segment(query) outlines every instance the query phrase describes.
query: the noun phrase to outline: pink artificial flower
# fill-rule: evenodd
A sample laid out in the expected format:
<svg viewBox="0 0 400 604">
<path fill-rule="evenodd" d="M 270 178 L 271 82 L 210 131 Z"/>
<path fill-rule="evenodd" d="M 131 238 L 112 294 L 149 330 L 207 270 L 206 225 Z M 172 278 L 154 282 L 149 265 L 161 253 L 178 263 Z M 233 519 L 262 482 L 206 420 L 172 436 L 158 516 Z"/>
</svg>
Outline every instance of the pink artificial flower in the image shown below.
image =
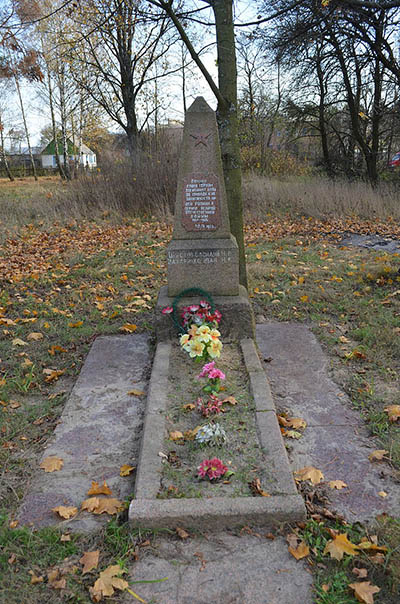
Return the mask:
<svg viewBox="0 0 400 604">
<path fill-rule="evenodd" d="M 207 301 L 203 300 L 199 302 L 201 308 L 202 307 L 203 309 L 207 309 L 207 311 L 210 307 L 209 303 Z"/>
<path fill-rule="evenodd" d="M 202 398 L 197 398 L 197 408 L 198 412 L 202 414 L 204 417 L 208 417 L 210 415 L 217 415 L 223 411 L 222 406 L 222 401 L 215 396 L 211 394 L 208 400 L 204 404 Z"/>
<path fill-rule="evenodd" d="M 215 361 L 212 361 L 212 362 L 205 364 L 202 369 L 201 373 L 197 376 L 198 378 L 209 377 L 209 372 L 213 370 L 215 366 Z"/>
<path fill-rule="evenodd" d="M 219 379 L 224 380 L 226 376 L 225 375 L 222 371 L 216 368 L 214 368 L 209 371 L 208 376 L 209 379 Z"/>
<path fill-rule="evenodd" d="M 173 308 L 168 306 L 167 306 L 162 309 L 162 314 L 165 314 L 163 315 L 169 314 L 173 312 Z"/>
<path fill-rule="evenodd" d="M 197 305 L 192 305 L 188 307 L 188 310 L 192 313 L 194 313 L 198 311 L 199 310 L 199 306 Z"/>
<path fill-rule="evenodd" d="M 205 478 L 207 477 L 211 480 L 216 479 L 222 476 L 226 473 L 228 469 L 219 458 L 214 458 L 210 460 L 204 460 L 198 468 L 198 476 L 201 478 Z"/>
</svg>

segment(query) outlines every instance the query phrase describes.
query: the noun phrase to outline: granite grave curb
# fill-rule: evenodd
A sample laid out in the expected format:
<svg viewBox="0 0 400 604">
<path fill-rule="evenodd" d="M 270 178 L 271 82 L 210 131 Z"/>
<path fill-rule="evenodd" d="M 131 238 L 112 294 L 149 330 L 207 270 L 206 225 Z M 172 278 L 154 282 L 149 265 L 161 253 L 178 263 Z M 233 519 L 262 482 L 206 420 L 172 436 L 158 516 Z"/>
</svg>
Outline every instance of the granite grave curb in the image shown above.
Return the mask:
<svg viewBox="0 0 400 604">
<path fill-rule="evenodd" d="M 129 522 L 133 527 L 150 528 L 174 528 L 178 525 L 196 529 L 225 528 L 250 524 L 267 527 L 287 521 L 292 522 L 304 520 L 306 515 L 303 499 L 297 492 L 280 432 L 270 388 L 253 340 L 245 337 L 240 343 L 254 401 L 259 441 L 275 480 L 276 492 L 269 497 L 203 498 L 157 499 L 160 483 L 162 460 L 159 454 L 164 441 L 165 425 L 165 414 L 167 406 L 167 390 L 171 342 L 160 342 L 157 346 L 148 392 L 145 421 L 135 489 L 135 497 L 131 502 L 129 509 Z"/>
</svg>

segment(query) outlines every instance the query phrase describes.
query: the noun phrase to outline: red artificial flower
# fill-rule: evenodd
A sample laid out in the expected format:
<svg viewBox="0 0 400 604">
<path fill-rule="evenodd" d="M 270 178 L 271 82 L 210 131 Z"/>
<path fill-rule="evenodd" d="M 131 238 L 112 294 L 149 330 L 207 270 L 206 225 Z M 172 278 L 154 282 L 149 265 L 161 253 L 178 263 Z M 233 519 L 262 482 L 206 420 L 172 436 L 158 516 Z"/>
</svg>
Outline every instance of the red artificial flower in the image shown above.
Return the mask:
<svg viewBox="0 0 400 604">
<path fill-rule="evenodd" d="M 222 476 L 226 473 L 228 469 L 219 458 L 214 458 L 210 460 L 204 460 L 198 468 L 198 475 L 200 478 L 204 478 L 208 477 L 210 481 L 218 478 Z"/>
</svg>

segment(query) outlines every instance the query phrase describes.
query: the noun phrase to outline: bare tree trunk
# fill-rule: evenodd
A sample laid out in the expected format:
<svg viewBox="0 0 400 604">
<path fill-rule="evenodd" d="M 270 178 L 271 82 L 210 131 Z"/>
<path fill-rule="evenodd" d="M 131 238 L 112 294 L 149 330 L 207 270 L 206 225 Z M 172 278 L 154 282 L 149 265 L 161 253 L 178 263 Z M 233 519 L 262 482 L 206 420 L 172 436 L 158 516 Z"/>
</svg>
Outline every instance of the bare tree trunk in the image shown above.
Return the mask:
<svg viewBox="0 0 400 604">
<path fill-rule="evenodd" d="M 66 179 L 66 176 L 62 166 L 59 158 L 58 147 L 58 140 L 56 124 L 54 107 L 53 92 L 52 83 L 51 85 L 50 66 L 46 61 L 47 73 L 47 81 L 49 97 L 49 103 L 51 119 L 52 129 L 53 138 L 55 146 L 55 152 L 56 162 L 57 168 L 62 179 Z"/>
<path fill-rule="evenodd" d="M 29 131 L 28 130 L 24 107 L 21 92 L 19 84 L 18 78 L 14 73 L 14 79 L 19 100 L 21 111 L 23 122 L 28 149 L 28 151 L 35 181 L 38 180 L 35 163 L 30 143 Z"/>
<path fill-rule="evenodd" d="M 4 127 L 1 120 L 1 116 L 0 119 L 0 141 L 1 149 L 0 147 L 1 156 L 3 160 L 5 168 L 7 175 L 11 182 L 15 180 L 9 166 L 8 161 L 5 150 L 4 144 Z"/>
<path fill-rule="evenodd" d="M 242 190 L 240 148 L 238 132 L 237 87 L 237 75 L 235 45 L 233 22 L 232 0 L 214 0 L 211 5 L 215 16 L 218 54 L 218 76 L 219 90 L 223 100 L 218 99 L 217 118 L 219 129 L 222 159 L 224 171 L 224 177 L 228 202 L 231 232 L 236 238 L 239 248 L 239 282 L 247 288 L 247 279 L 244 246 Z"/>
<path fill-rule="evenodd" d="M 67 131 L 67 114 L 66 110 L 65 89 L 65 84 L 64 71 L 63 67 L 58 64 L 57 67 L 58 82 L 60 99 L 60 109 L 61 125 L 61 129 L 63 152 L 63 167 L 65 175 L 68 180 L 71 178 L 71 175 L 69 163 L 68 148 Z M 58 152 L 58 149 L 55 150 Z"/>
</svg>

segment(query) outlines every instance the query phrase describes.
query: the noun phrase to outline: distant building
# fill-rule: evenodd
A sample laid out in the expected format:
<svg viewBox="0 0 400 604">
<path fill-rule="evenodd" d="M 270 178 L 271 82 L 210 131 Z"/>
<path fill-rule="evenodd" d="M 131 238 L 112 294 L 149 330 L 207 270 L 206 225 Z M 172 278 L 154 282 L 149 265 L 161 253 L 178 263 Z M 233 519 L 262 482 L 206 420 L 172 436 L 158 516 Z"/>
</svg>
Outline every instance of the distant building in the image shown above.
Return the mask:
<svg viewBox="0 0 400 604">
<path fill-rule="evenodd" d="M 91 169 L 95 168 L 97 164 L 96 154 L 84 144 L 81 144 L 80 148 L 72 143 L 71 139 L 67 139 L 68 153 L 68 158 L 71 163 L 75 162 L 79 165 Z M 44 168 L 53 169 L 57 168 L 57 159 L 56 154 L 58 154 L 60 163 L 62 166 L 64 163 L 64 155 L 62 142 L 58 139 L 57 144 L 57 153 L 56 150 L 56 145 L 53 138 L 39 153 L 43 169 Z"/>
</svg>

